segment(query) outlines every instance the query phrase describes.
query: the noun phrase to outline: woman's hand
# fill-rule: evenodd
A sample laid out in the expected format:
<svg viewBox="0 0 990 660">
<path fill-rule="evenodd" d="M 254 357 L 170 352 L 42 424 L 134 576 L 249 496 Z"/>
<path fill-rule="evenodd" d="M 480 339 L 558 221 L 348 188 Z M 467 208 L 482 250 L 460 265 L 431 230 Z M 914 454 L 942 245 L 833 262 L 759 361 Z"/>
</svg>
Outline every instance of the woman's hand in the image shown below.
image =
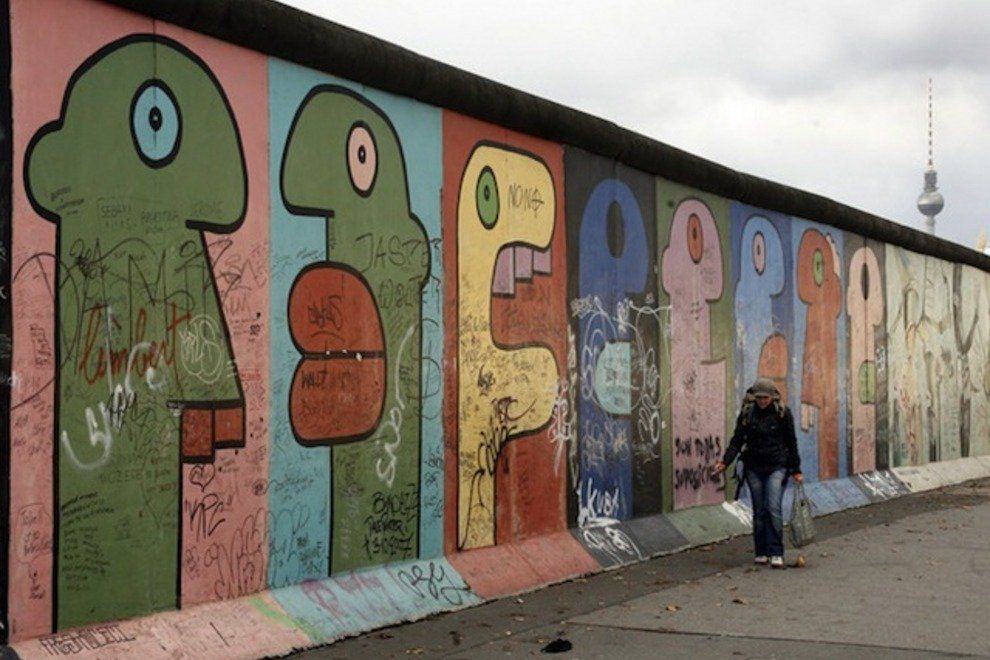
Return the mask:
<svg viewBox="0 0 990 660">
<path fill-rule="evenodd" d="M 803 483 L 803 474 L 800 472 L 794 472 L 792 476 L 797 483 Z"/>
<path fill-rule="evenodd" d="M 720 474 L 726 471 L 727 467 L 725 463 L 720 461 L 715 465 L 714 470 L 714 474 Z"/>
</svg>

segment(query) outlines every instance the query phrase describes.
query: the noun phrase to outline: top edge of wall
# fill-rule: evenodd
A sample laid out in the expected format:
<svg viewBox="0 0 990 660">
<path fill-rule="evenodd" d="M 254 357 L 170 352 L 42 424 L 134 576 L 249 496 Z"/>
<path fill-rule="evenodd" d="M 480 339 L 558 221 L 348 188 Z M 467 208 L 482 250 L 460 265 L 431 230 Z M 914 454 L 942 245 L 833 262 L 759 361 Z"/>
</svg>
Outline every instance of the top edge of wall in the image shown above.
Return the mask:
<svg viewBox="0 0 990 660">
<path fill-rule="evenodd" d="M 977 251 L 821 196 L 741 172 L 686 152 L 594 116 L 431 59 L 372 36 L 271 0 L 104 0 L 121 7 L 273 56 L 522 132 L 600 155 L 666 179 L 757 207 L 829 225 L 924 254 L 990 271 L 990 257 Z"/>
</svg>

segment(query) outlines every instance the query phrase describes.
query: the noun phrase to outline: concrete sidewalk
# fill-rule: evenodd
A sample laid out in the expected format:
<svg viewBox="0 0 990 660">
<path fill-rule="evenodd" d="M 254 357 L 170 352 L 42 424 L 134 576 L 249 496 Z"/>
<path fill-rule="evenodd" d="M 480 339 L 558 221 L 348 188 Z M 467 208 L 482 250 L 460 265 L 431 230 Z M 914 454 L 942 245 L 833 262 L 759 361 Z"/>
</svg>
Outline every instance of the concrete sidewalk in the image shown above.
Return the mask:
<svg viewBox="0 0 990 660">
<path fill-rule="evenodd" d="M 990 656 L 990 479 L 901 498 L 820 518 L 818 542 L 803 550 L 807 567 L 777 571 L 752 567 L 750 539 L 738 538 L 458 612 L 361 636 L 296 656 L 300 658 L 405 657 L 410 656 L 467 658 L 539 655 L 546 644 L 559 637 L 568 640 L 574 648 L 560 657 L 587 658 L 719 657 L 898 658 Z"/>
</svg>

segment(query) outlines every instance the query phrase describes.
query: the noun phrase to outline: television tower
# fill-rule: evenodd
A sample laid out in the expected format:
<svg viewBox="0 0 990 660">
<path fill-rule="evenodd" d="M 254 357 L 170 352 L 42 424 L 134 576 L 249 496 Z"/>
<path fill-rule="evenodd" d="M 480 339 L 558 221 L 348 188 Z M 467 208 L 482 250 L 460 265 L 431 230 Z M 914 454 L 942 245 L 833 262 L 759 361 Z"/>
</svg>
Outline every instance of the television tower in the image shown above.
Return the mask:
<svg viewBox="0 0 990 660">
<path fill-rule="evenodd" d="M 937 174 L 933 162 L 933 122 L 932 79 L 928 78 L 928 160 L 927 167 L 924 173 L 924 189 L 918 199 L 917 206 L 922 215 L 926 216 L 926 228 L 929 234 L 935 235 L 935 216 L 944 208 L 944 199 L 937 187 Z"/>
</svg>

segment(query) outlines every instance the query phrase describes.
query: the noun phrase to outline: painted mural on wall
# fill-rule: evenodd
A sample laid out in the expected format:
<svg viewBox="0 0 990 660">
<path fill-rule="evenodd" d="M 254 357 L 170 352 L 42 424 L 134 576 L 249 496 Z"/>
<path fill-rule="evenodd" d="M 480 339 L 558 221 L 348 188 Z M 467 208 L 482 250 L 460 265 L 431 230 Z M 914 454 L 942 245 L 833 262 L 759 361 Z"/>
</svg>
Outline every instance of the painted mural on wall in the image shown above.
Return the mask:
<svg viewBox="0 0 990 660">
<path fill-rule="evenodd" d="M 879 465 L 886 467 L 888 463 L 886 447 L 879 451 L 878 442 L 885 444 L 884 418 L 878 417 L 878 411 L 883 410 L 886 397 L 886 362 L 884 322 L 885 303 L 882 270 L 882 247 L 847 234 L 846 239 L 846 287 L 845 302 L 849 323 L 849 359 L 848 382 L 850 457 L 850 474 L 874 471 Z"/>
<path fill-rule="evenodd" d="M 307 265 L 295 278 L 288 299 L 289 330 L 301 357 L 293 375 L 288 401 L 290 423 L 297 442 L 307 446 L 331 446 L 332 517 L 330 571 L 417 557 L 418 553 L 422 291 L 429 269 L 429 245 L 423 227 L 410 211 L 405 162 L 395 130 L 380 110 L 343 87 L 316 87 L 304 100 L 290 130 L 281 171 L 282 194 L 288 209 L 297 215 L 313 215 L 327 220 L 326 260 Z M 357 521 L 365 523 L 364 534 L 352 533 Z"/>
<path fill-rule="evenodd" d="M 785 403 L 789 401 L 788 375 L 792 351 L 789 344 L 792 324 L 792 281 L 790 277 L 792 258 L 790 248 L 790 226 L 787 218 L 739 204 L 732 204 L 733 260 L 736 277 L 734 304 L 736 351 L 735 386 L 736 401 L 741 401 L 747 388 L 760 376 L 774 381 Z"/>
<path fill-rule="evenodd" d="M 456 419 L 448 419 L 448 475 L 456 475 L 447 491 L 456 503 L 455 529 L 448 533 L 459 549 L 477 548 L 566 528 L 566 456 L 554 445 L 567 439 L 550 438 L 550 427 L 555 415 L 566 348 L 564 235 L 561 180 L 562 150 L 535 140 L 492 141 L 489 126 L 445 113 L 444 122 L 445 215 L 448 282 L 447 311 L 448 360 L 456 355 L 456 388 L 448 385 L 449 399 L 456 402 Z"/>
<path fill-rule="evenodd" d="M 954 354 L 957 359 L 960 427 L 960 452 L 962 456 L 974 456 L 986 454 L 990 447 L 990 353 L 990 284 L 982 271 L 955 263 L 952 267 L 952 313 L 955 348 Z"/>
<path fill-rule="evenodd" d="M 440 187 L 439 111 L 284 63 L 271 62 L 272 98 L 280 99 L 272 118 L 273 209 L 273 362 L 278 375 L 273 384 L 272 423 L 275 429 L 271 477 L 270 582 L 280 586 L 362 567 L 439 555 L 443 505 L 440 418 L 440 321 L 439 191 Z"/>
<path fill-rule="evenodd" d="M 842 282 L 842 238 L 841 233 L 800 220 L 792 225 L 792 243 L 795 254 L 795 346 L 800 348 L 799 359 L 793 363 L 792 380 L 797 398 L 796 414 L 798 442 L 804 472 L 812 478 L 831 479 L 846 474 L 844 406 L 844 378 L 840 378 L 840 365 L 844 364 L 845 342 L 839 342 L 840 332 L 844 332 Z"/>
<path fill-rule="evenodd" d="M 661 442 L 662 438 L 658 332 L 662 315 L 656 301 L 656 264 L 653 181 L 647 176 L 577 150 L 568 150 L 566 157 L 566 193 L 570 251 L 570 310 L 576 341 L 578 381 L 577 439 L 578 469 L 571 520 L 583 526 L 603 520 L 623 519 L 662 510 Z"/>
<path fill-rule="evenodd" d="M 729 228 L 729 206 L 723 201 L 672 186 L 658 185 L 658 202 L 660 249 L 660 285 L 669 304 L 669 321 L 665 334 L 669 395 L 665 408 L 670 410 L 673 508 L 719 503 L 726 498 L 725 480 L 711 472 L 726 448 L 728 389 L 732 367 L 732 324 L 725 325 L 731 318 L 731 296 L 726 293 Z"/>
<path fill-rule="evenodd" d="M 475 601 L 456 571 L 502 546 L 559 533 L 579 551 L 615 563 L 643 556 L 630 518 L 725 501 L 730 484 L 713 475 L 744 390 L 758 375 L 773 378 L 796 415 L 804 470 L 810 480 L 990 453 L 990 274 L 831 228 L 827 218 L 797 219 L 671 183 L 599 156 L 531 137 L 246 50 L 90 0 L 13 0 L 14 112 L 12 291 L 8 609 L 14 639 L 305 582 L 279 601 L 288 613 L 320 610 L 341 627 L 374 620 L 393 596 L 453 607 Z M 47 28 L 56 5 L 67 24 L 81 26 L 71 40 Z M 351 612 L 340 606 L 344 592 L 366 599 Z"/>
<path fill-rule="evenodd" d="M 36 212 L 58 225 L 59 284 L 56 296 L 59 327 L 57 390 L 56 587 L 59 626 L 70 626 L 174 606 L 177 600 L 181 463 L 212 463 L 217 449 L 244 445 L 244 401 L 203 231 L 234 232 L 246 213 L 246 174 L 237 126 L 222 90 L 200 59 L 179 44 L 163 38 L 133 37 L 106 46 L 78 69 L 66 90 L 61 117 L 35 134 L 25 156 L 25 185 Z M 155 538 L 143 552 L 134 552 L 134 540 Z"/>
<path fill-rule="evenodd" d="M 888 362 L 888 381 L 890 414 L 888 423 L 894 443 L 893 465 L 913 465 L 960 457 L 962 453 L 960 412 L 962 401 L 960 390 L 957 330 L 963 344 L 968 330 L 976 327 L 961 300 L 955 305 L 959 313 L 953 314 L 953 266 L 934 258 L 921 256 L 889 245 L 886 250 Z M 973 308 L 979 305 L 979 295 L 973 298 Z"/>
</svg>

